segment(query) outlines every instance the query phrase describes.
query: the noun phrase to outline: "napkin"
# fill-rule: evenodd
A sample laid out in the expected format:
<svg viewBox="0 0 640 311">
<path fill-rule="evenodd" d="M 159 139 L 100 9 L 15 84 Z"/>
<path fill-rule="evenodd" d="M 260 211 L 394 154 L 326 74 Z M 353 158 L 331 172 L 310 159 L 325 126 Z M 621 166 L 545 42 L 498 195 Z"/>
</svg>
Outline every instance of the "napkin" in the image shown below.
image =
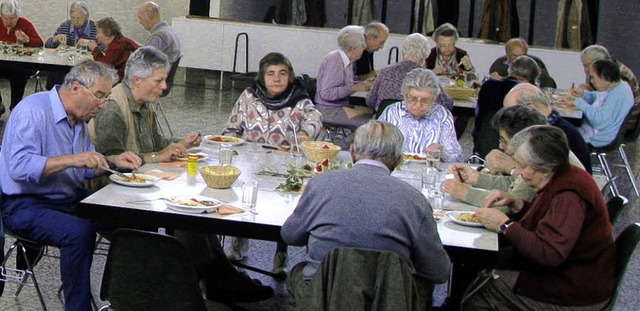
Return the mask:
<svg viewBox="0 0 640 311">
<path fill-rule="evenodd" d="M 228 204 L 222 204 L 218 209 L 218 214 L 222 216 L 230 215 L 244 212 L 244 210 L 238 208 Z"/>
<path fill-rule="evenodd" d="M 172 162 L 161 162 L 160 165 L 166 168 L 186 168 L 187 166 L 187 162 L 185 161 L 176 161 Z"/>
<path fill-rule="evenodd" d="M 165 180 L 173 180 L 177 178 L 182 174 L 178 173 L 170 172 L 165 172 L 157 169 L 154 169 L 147 171 L 144 173 L 150 175 L 154 176 L 159 177 Z"/>
</svg>

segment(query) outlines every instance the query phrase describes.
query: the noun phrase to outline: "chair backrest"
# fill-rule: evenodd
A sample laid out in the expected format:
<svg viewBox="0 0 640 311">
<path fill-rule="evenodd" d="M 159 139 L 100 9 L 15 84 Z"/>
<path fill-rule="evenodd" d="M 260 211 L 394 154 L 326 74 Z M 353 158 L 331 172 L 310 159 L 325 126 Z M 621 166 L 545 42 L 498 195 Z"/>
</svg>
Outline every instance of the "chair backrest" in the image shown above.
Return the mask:
<svg viewBox="0 0 640 311">
<path fill-rule="evenodd" d="M 640 134 L 640 96 L 634 100 L 634 104 L 629 113 L 630 116 L 625 121 L 625 134 L 624 140 L 627 142 L 635 141 Z"/>
<path fill-rule="evenodd" d="M 593 147 L 590 143 L 588 145 L 592 151 L 601 152 L 607 152 L 617 150 L 620 145 L 624 142 L 626 131 L 626 126 L 629 121 L 633 116 L 631 109 L 627 114 L 618 131 L 616 138 L 609 144 L 605 146 L 599 147 Z"/>
<path fill-rule="evenodd" d="M 411 270 L 405 260 L 397 254 L 392 252 L 351 248 L 336 248 L 329 252 L 324 258 L 321 266 L 300 298 L 296 302 L 296 310 L 423 310 L 431 305 L 432 286 L 418 285 L 418 281 L 414 279 Z"/>
<path fill-rule="evenodd" d="M 167 87 L 163 92 L 161 96 L 162 97 L 166 97 L 170 92 L 174 83 L 174 79 L 177 71 L 178 66 L 181 60 L 182 56 L 180 56 L 175 62 L 171 64 L 171 68 L 168 74 L 167 75 L 166 84 L 167 82 Z"/>
<path fill-rule="evenodd" d="M 606 206 L 607 204 L 608 215 L 611 223 L 613 224 L 621 212 L 623 208 L 628 202 L 629 201 L 625 198 L 620 196 L 615 196 L 607 201 Z"/>
<path fill-rule="evenodd" d="M 631 258 L 640 240 L 640 223 L 635 223 L 628 226 L 617 238 L 615 242 L 617 255 L 616 264 L 616 275 L 618 279 L 618 283 L 613 296 L 607 306 L 604 310 L 613 310 L 615 309 L 619 292 L 626 278 L 626 271 Z"/>
<path fill-rule="evenodd" d="M 198 285 L 198 279 L 194 265 L 191 259 L 186 253 L 186 249 L 174 237 L 156 233 L 127 229 L 118 229 L 113 234 L 110 248 L 105 267 L 100 294 L 101 300 L 108 300 L 112 308 L 119 311 L 174 310 L 194 311 L 207 310 Z"/>
</svg>

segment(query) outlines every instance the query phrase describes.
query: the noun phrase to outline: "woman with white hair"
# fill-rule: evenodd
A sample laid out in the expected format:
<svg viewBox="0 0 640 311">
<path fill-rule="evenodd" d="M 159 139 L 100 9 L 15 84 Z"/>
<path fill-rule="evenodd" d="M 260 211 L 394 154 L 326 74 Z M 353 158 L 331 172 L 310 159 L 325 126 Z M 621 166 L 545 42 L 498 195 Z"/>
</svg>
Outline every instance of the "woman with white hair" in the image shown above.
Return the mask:
<svg viewBox="0 0 640 311">
<path fill-rule="evenodd" d="M 434 30 L 433 39 L 436 43 L 436 47 L 432 49 L 430 54 L 426 61 L 426 68 L 432 70 L 439 75 L 449 75 L 455 73 L 459 70 L 468 71 L 473 71 L 475 70 L 471 62 L 468 52 L 455 46 L 459 36 L 457 29 L 451 23 L 445 23 Z"/>
<path fill-rule="evenodd" d="M 400 90 L 402 82 L 409 71 L 424 66 L 425 61 L 430 52 L 430 48 L 427 37 L 419 33 L 413 33 L 406 37 L 403 42 L 402 49 L 403 60 L 395 64 L 386 67 L 381 70 L 373 85 L 367 97 L 367 105 L 377 111 L 378 117 L 389 104 L 402 100 L 403 96 Z M 436 100 L 436 104 L 442 105 L 449 110 L 453 110 L 453 99 L 446 94 L 440 85 L 440 93 Z"/>
<path fill-rule="evenodd" d="M 361 110 L 350 108 L 349 98 L 353 93 L 361 91 L 367 91 L 371 88 L 371 83 L 367 81 L 355 84 L 353 78 L 353 62 L 360 58 L 366 46 L 363 27 L 359 26 L 346 26 L 339 31 L 337 39 L 339 49 L 330 52 L 323 60 L 320 66 L 317 77 L 317 92 L 315 98 L 316 107 L 323 115 L 325 120 L 332 122 L 356 127 L 368 121 L 373 115 L 372 111 L 363 113 Z"/>
<path fill-rule="evenodd" d="M 402 152 L 409 153 L 422 153 L 429 149 L 438 149 L 441 153 L 442 160 L 446 162 L 461 162 L 463 158 L 462 149 L 457 140 L 453 117 L 450 111 L 440 105 L 436 105 L 435 101 L 440 92 L 439 79 L 430 69 L 418 68 L 408 72 L 400 88 L 405 100 L 388 106 L 378 120 L 391 123 L 398 127 L 403 134 L 405 139 Z"/>
<path fill-rule="evenodd" d="M 95 23 L 91 20 L 89 20 L 89 12 L 87 4 L 83 2 L 75 2 L 70 6 L 69 13 L 70 19 L 62 23 L 55 32 L 45 43 L 45 47 L 50 48 L 56 48 L 61 44 L 65 44 L 69 46 L 87 46 L 89 41 L 96 41 L 97 29 Z"/>
<path fill-rule="evenodd" d="M 633 97 L 636 98 L 640 95 L 640 88 L 636 77 L 629 67 L 628 67 L 619 61 L 613 59 L 607 49 L 601 45 L 590 45 L 581 51 L 581 60 L 586 78 L 586 82 L 578 87 L 587 91 L 594 91 L 595 88 L 591 81 L 591 77 L 589 74 L 589 68 L 591 64 L 598 60 L 609 60 L 614 62 L 619 65 L 620 75 L 621 80 L 626 81 L 632 89 Z"/>
</svg>

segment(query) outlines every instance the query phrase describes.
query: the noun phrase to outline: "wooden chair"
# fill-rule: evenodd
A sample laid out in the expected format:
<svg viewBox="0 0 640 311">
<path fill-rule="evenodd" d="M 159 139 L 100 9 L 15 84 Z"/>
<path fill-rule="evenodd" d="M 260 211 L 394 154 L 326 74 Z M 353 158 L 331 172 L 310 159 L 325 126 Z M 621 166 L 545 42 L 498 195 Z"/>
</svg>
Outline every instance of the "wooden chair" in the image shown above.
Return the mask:
<svg viewBox="0 0 640 311">
<path fill-rule="evenodd" d="M 226 306 L 220 303 L 205 300 L 198 285 L 199 281 L 195 267 L 185 248 L 178 240 L 171 236 L 150 232 L 128 229 L 118 229 L 113 233 L 109 252 L 105 265 L 100 294 L 101 300 L 109 300 L 109 305 L 103 307 L 99 310 L 136 311 L 168 310 L 185 311 L 231 310 Z"/>
<path fill-rule="evenodd" d="M 606 311 L 626 308 L 623 306 L 617 306 L 617 301 L 619 293 L 626 280 L 627 269 L 631 258 L 640 240 L 640 223 L 630 224 L 615 240 L 617 256 L 616 261 L 616 275 L 618 279 L 618 283 L 614 294 L 604 310 Z"/>
</svg>

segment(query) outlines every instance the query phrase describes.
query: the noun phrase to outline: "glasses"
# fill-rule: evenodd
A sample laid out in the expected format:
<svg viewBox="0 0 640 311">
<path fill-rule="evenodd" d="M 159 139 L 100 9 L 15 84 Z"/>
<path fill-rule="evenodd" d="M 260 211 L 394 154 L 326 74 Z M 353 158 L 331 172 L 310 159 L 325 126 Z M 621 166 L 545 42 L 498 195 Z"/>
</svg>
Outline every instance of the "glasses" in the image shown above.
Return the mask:
<svg viewBox="0 0 640 311">
<path fill-rule="evenodd" d="M 93 98 L 95 100 L 99 102 L 103 102 L 107 101 L 109 94 L 105 95 L 100 95 L 100 97 L 96 96 L 89 88 L 83 85 L 82 85 L 89 93 Z"/>
<path fill-rule="evenodd" d="M 407 95 L 406 98 L 406 102 L 412 105 L 415 105 L 419 103 L 422 106 L 429 106 L 433 104 L 434 100 L 434 98 L 433 97 L 425 98 L 419 98 L 411 95 Z"/>
</svg>

